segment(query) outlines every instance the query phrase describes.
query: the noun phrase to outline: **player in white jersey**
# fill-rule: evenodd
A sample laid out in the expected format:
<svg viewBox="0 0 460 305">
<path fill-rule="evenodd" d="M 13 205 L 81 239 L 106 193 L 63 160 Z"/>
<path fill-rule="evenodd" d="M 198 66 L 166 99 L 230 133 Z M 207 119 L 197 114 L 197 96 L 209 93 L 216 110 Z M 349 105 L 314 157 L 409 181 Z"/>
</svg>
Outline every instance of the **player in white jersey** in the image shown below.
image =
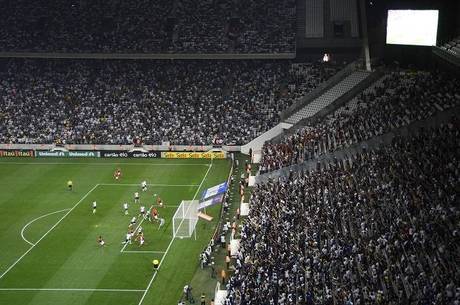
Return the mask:
<svg viewBox="0 0 460 305">
<path fill-rule="evenodd" d="M 140 234 L 139 237 L 139 246 L 142 246 L 145 242 L 145 240 L 143 234 Z"/>
<path fill-rule="evenodd" d="M 140 197 L 138 192 L 135 192 L 134 195 L 134 201 L 135 203 L 139 203 L 139 199 Z"/>
<path fill-rule="evenodd" d="M 130 244 L 132 243 L 131 238 L 132 238 L 132 234 L 133 233 L 129 232 L 126 234 L 125 241 L 121 243 L 128 244 L 128 243 Z"/>
<path fill-rule="evenodd" d="M 132 226 L 136 224 L 136 218 L 134 215 L 131 220 L 130 225 Z"/>
<path fill-rule="evenodd" d="M 128 209 L 128 203 L 125 202 L 123 205 L 124 213 L 126 215 L 128 215 L 129 214 Z"/>
<path fill-rule="evenodd" d="M 140 214 L 144 219 L 146 217 L 145 213 L 146 211 L 145 210 L 145 206 L 141 206 L 140 209 Z"/>
<path fill-rule="evenodd" d="M 100 247 L 104 247 L 105 246 L 105 242 L 102 237 L 103 236 L 99 236 L 97 242 L 98 240 L 98 243 Z"/>
<path fill-rule="evenodd" d="M 147 191 L 147 182 L 145 181 L 144 180 L 141 184 L 142 191 L 145 191 L 143 192 Z"/>
<path fill-rule="evenodd" d="M 160 229 L 165 223 L 165 219 L 163 218 L 159 218 L 159 225 L 158 229 Z"/>
<path fill-rule="evenodd" d="M 96 212 L 97 205 L 96 201 L 93 201 L 92 206 L 93 210 L 93 214 L 97 213 Z"/>
</svg>

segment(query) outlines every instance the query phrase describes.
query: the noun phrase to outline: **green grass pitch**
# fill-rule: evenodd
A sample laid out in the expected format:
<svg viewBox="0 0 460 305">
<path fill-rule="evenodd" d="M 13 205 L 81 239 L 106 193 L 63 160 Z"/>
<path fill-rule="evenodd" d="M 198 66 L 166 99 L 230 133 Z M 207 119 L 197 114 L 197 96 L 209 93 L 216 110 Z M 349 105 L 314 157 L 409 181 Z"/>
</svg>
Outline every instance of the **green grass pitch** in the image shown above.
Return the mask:
<svg viewBox="0 0 460 305">
<path fill-rule="evenodd" d="M 219 217 L 220 205 L 207 210 L 214 218 L 211 223 L 200 219 L 196 227 L 196 239 L 172 239 L 172 217 L 180 201 L 199 198 L 204 189 L 225 181 L 229 175 L 230 164 L 229 160 L 214 160 L 211 165 L 209 160 L 65 159 L 32 159 L 6 158 L 0 160 L 0 304 L 42 305 L 65 304 L 91 305 L 122 304 L 176 305 L 182 294 L 182 289 L 192 278 L 195 271 L 199 266 L 198 257 L 214 232 Z M 148 208 L 155 203 L 154 194 L 159 194 L 165 203 L 166 208 L 158 208 L 160 216 L 167 221 L 160 229 L 157 223 L 143 222 L 146 244 L 140 248 L 136 241 L 126 247 L 122 245 L 131 217 L 139 213 L 139 204 L 135 204 L 133 198 L 136 191 L 140 193 L 140 202 Z M 117 166 L 122 169 L 123 177 L 118 182 L 112 177 Z M 158 272 L 154 272 L 152 266 L 153 258 L 162 261 Z M 130 216 L 124 215 L 121 204 L 128 200 Z M 150 184 L 146 193 L 140 190 L 140 183 L 144 179 Z M 100 234 L 108 245 L 100 248 L 96 240 Z M 67 180 L 73 180 L 75 190 L 67 191 Z M 97 201 L 97 212 L 92 214 L 92 201 Z"/>
</svg>

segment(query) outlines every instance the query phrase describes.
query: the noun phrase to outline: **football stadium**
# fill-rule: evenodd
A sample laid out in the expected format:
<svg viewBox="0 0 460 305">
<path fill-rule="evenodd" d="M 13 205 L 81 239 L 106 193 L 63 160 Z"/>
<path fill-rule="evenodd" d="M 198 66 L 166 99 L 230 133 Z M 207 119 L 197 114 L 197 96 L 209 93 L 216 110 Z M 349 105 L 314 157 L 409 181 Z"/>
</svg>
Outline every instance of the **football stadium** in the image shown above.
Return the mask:
<svg viewBox="0 0 460 305">
<path fill-rule="evenodd" d="M 35 1 L 3 1 L 0 22 L 0 305 L 373 305 L 460 305 L 460 2 L 445 0 L 233 0 Z"/>
</svg>

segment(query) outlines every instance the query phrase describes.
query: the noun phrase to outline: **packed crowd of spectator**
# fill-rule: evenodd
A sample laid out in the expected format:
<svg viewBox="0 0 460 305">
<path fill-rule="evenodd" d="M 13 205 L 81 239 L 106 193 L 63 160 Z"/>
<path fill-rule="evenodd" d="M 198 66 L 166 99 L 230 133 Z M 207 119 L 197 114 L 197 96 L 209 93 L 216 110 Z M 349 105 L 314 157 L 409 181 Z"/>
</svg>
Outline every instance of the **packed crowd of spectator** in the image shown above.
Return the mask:
<svg viewBox="0 0 460 305">
<path fill-rule="evenodd" d="M 279 122 L 279 113 L 292 104 L 295 99 L 311 90 L 336 72 L 339 67 L 319 64 L 294 64 L 290 61 L 159 61 L 39 60 L 25 60 L 18 59 L 0 61 L 0 143 L 52 143 L 57 141 L 69 144 L 131 144 L 136 136 L 141 138 L 145 144 L 160 144 L 168 141 L 172 144 L 200 145 L 219 144 L 245 144 Z"/>
<path fill-rule="evenodd" d="M 245 1 L 237 0 L 207 0 L 203 1 L 181 0 L 166 0 L 152 1 L 144 0 L 122 1 L 92 1 L 86 0 L 56 1 L 40 0 L 34 1 L 18 0 L 4 2 L 0 11 L 0 51 L 61 52 L 134 53 L 289 53 L 295 52 L 296 15 L 295 0 L 276 1 L 272 0 Z"/>
<path fill-rule="evenodd" d="M 440 73 L 417 72 L 413 73 L 395 72 L 386 76 L 382 82 L 369 92 L 360 94 L 356 105 L 346 105 L 319 122 L 298 130 L 294 134 L 284 137 L 280 143 L 266 143 L 263 148 L 263 159 L 261 167 L 262 172 L 271 171 L 308 160 L 326 152 L 334 151 L 388 132 L 394 129 L 432 116 L 436 113 L 460 105 L 460 79 Z"/>
<path fill-rule="evenodd" d="M 292 305 L 335 304 L 339 305 L 382 304 L 460 304 L 460 219 L 459 200 L 460 162 L 459 155 L 460 120 L 453 117 L 449 123 L 435 128 L 423 129 L 411 138 L 395 138 L 391 145 L 332 162 L 312 172 L 293 172 L 287 177 L 255 186 L 250 203 L 250 213 L 243 226 L 241 233 L 240 252 L 236 260 L 235 271 L 227 286 L 229 293 L 226 304 L 231 305 Z"/>
</svg>

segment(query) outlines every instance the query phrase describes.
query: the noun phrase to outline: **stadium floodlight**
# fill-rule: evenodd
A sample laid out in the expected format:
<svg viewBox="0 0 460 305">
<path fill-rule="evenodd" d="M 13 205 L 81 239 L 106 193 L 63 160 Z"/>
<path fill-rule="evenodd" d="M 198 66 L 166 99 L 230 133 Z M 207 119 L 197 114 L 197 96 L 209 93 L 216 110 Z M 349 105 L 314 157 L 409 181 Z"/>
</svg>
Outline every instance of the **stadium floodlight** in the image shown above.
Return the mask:
<svg viewBox="0 0 460 305">
<path fill-rule="evenodd" d="M 187 201 L 183 200 L 180 205 L 177 209 L 173 217 L 173 238 L 190 238 L 195 230 L 196 223 L 198 222 L 198 212 L 199 200 L 191 200 Z"/>
</svg>

